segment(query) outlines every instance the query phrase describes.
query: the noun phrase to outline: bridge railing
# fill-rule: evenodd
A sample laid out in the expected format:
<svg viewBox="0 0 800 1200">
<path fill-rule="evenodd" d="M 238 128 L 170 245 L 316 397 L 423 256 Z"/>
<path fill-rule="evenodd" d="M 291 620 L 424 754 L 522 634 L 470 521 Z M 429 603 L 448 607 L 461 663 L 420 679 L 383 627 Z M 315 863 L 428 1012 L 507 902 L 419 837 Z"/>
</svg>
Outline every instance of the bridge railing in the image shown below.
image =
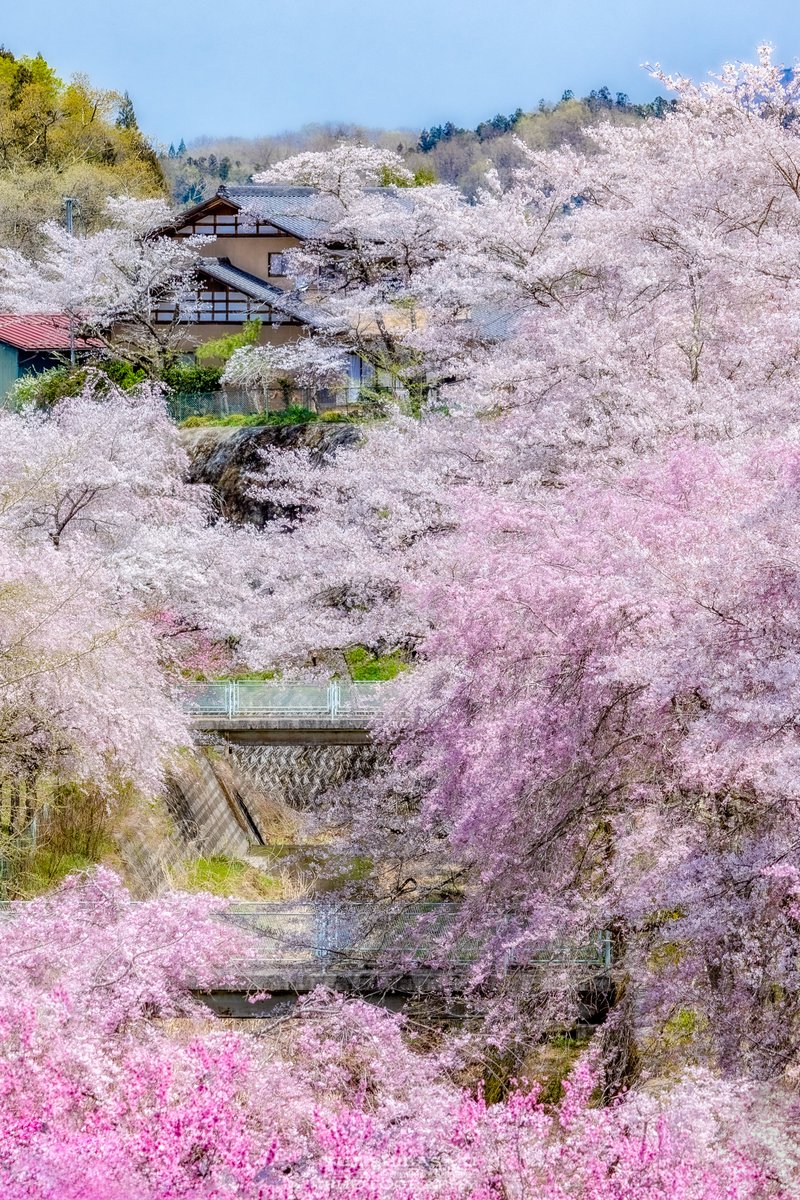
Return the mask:
<svg viewBox="0 0 800 1200">
<path fill-rule="evenodd" d="M 366 718 L 378 712 L 387 695 L 387 685 L 383 683 L 333 681 L 326 684 L 233 680 L 229 681 L 190 683 L 182 688 L 181 699 L 187 712 L 196 717 L 299 719 L 304 718 L 331 721 L 341 718 Z"/>
<path fill-rule="evenodd" d="M 391 966 L 411 970 L 427 967 L 467 966 L 477 960 L 485 946 L 485 939 L 458 930 L 459 906 L 453 903 L 409 904 L 396 911 L 387 911 L 363 902 L 306 901 L 302 902 L 234 902 L 224 911 L 224 918 L 257 937 L 250 966 Z M 560 943 L 536 950 L 520 950 L 508 955 L 506 966 L 586 967 L 598 971 L 611 968 L 611 940 L 608 931 L 600 931 L 584 943 L 572 945 Z"/>
</svg>

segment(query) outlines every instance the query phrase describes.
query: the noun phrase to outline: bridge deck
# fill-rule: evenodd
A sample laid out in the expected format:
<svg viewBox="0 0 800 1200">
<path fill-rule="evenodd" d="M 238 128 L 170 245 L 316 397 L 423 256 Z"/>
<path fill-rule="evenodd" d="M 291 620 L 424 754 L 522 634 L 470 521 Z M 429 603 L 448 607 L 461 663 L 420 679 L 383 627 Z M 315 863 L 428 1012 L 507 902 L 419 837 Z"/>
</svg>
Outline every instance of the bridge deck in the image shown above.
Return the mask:
<svg viewBox="0 0 800 1200">
<path fill-rule="evenodd" d="M 204 716 L 191 718 L 192 728 L 199 733 L 217 734 L 234 743 L 279 744 L 359 745 L 368 743 L 372 740 L 371 733 L 364 719 L 348 722 L 339 719 L 335 722 L 306 718 L 248 717 Z"/>
</svg>

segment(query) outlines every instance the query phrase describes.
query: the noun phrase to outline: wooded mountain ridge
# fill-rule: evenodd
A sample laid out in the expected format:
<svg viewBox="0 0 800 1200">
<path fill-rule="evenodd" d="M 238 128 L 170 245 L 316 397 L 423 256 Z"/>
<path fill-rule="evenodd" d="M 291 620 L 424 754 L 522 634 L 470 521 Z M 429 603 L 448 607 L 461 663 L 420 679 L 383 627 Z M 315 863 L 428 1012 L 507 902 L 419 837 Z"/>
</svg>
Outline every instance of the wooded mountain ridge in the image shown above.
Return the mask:
<svg viewBox="0 0 800 1200">
<path fill-rule="evenodd" d="M 660 95 L 644 105 L 631 102 L 627 94 L 602 87 L 580 98 L 567 89 L 556 104 L 541 100 L 534 111 L 519 109 L 509 115 L 499 114 L 480 122 L 475 129 L 462 128 L 450 121 L 423 129 L 384 129 L 349 123 L 333 122 L 311 124 L 294 131 L 254 138 L 227 137 L 223 138 L 200 137 L 189 143 L 172 143 L 161 161 L 175 201 L 181 204 L 197 203 L 212 194 L 222 183 L 245 183 L 253 173 L 266 170 L 277 162 L 303 150 L 325 150 L 345 140 L 397 151 L 423 182 L 449 182 L 473 195 L 490 165 L 506 176 L 520 161 L 516 139 L 543 149 L 566 143 L 585 150 L 591 145 L 590 128 L 602 120 L 620 124 L 636 123 L 648 116 L 663 116 L 674 104 Z"/>
<path fill-rule="evenodd" d="M 159 148 L 140 131 L 129 93 L 95 88 L 84 74 L 64 82 L 42 55 L 20 57 L 0 46 L 0 245 L 28 247 L 42 221 L 63 218 L 64 196 L 73 196 L 77 227 L 88 233 L 102 225 L 106 196 L 118 193 L 141 197 L 169 194 L 180 207 L 202 201 L 227 182 L 240 183 L 301 150 L 325 150 L 345 140 L 399 152 L 420 183 L 447 182 L 473 196 L 491 166 L 505 179 L 521 161 L 518 141 L 543 149 L 565 143 L 584 150 L 591 147 L 591 128 L 602 120 L 625 125 L 668 112 L 674 103 L 659 96 L 645 104 L 632 103 L 626 94 L 603 87 L 578 98 L 568 89 L 555 104 L 541 100 L 535 110 L 494 115 L 468 130 L 449 121 L 422 129 L 385 129 L 333 121 L 306 125 L 300 129 L 256 138 L 200 138 Z"/>
</svg>

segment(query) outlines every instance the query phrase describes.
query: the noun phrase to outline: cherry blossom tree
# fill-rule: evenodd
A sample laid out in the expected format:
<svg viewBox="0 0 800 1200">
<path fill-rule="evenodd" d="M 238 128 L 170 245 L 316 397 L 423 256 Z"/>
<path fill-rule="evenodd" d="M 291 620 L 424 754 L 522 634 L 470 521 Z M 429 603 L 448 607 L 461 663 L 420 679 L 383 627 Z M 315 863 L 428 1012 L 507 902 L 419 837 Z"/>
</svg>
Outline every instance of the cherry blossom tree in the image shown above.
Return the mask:
<svg viewBox="0 0 800 1200">
<path fill-rule="evenodd" d="M 603 153 L 584 158 L 568 150 L 542 156 L 525 150 L 525 164 L 505 191 L 492 179 L 477 204 L 464 210 L 461 239 L 431 267 L 419 303 L 430 310 L 471 311 L 484 331 L 491 330 L 491 313 L 504 317 L 493 349 L 474 336 L 475 320 L 430 320 L 418 340 L 435 362 L 447 355 L 460 360 L 459 385 L 449 399 L 473 407 L 519 408 L 518 434 L 535 423 L 543 470 L 552 475 L 565 464 L 591 468 L 600 455 L 613 466 L 676 435 L 711 440 L 742 436 L 755 429 L 783 433 L 793 427 L 796 372 L 796 131 L 789 116 L 797 107 L 796 75 L 772 64 L 765 48 L 758 64 L 726 69 L 719 80 L 701 86 L 659 75 L 682 98 L 675 112 L 631 130 L 600 125 L 593 135 Z"/>
<path fill-rule="evenodd" d="M 304 337 L 297 342 L 279 346 L 247 346 L 235 350 L 225 368 L 221 383 L 245 388 L 251 391 L 265 393 L 283 384 L 299 388 L 307 387 L 336 389 L 346 382 L 348 371 L 348 354 L 340 345 L 328 345 L 316 338 Z"/>
<path fill-rule="evenodd" d="M 204 489 L 185 484 L 186 460 L 160 394 L 146 387 L 127 393 L 104 390 L 63 401 L 50 414 L 0 412 L 0 540 L 3 584 L 0 596 L 3 770 L 6 777 L 45 770 L 67 779 L 92 779 L 101 785 L 122 774 L 147 791 L 157 790 L 168 753 L 190 739 L 185 719 L 173 690 L 185 658 L 195 656 L 199 643 L 239 642 L 243 656 L 256 646 L 264 612 L 258 605 L 256 535 L 211 523 L 211 500 Z"/>
<path fill-rule="evenodd" d="M 301 458 L 267 457 L 267 476 L 305 499 L 303 520 L 267 533 L 284 565 L 273 601 L 279 613 L 306 614 L 288 647 L 299 662 L 304 644 L 406 646 L 416 652 L 416 668 L 397 687 L 382 729 L 395 758 L 383 784 L 344 798 L 342 828 L 380 867 L 380 884 L 407 891 L 456 886 L 463 896 L 464 928 L 486 931 L 492 970 L 501 975 L 509 954 L 613 930 L 618 984 L 636 1008 L 638 1027 L 657 1030 L 684 1013 L 699 1033 L 695 1044 L 728 1071 L 768 1077 L 796 1067 L 799 849 L 796 834 L 796 419 L 798 285 L 796 75 L 773 65 L 765 49 L 756 65 L 730 68 L 707 86 L 671 79 L 680 97 L 675 113 L 631 129 L 598 128 L 603 155 L 533 154 L 507 190 L 491 180 L 475 206 L 449 209 L 443 226 L 460 226 L 413 279 L 425 326 L 403 333 L 411 349 L 441 374 L 457 359 L 460 376 L 441 391 L 449 409 L 366 429 L 364 443 L 319 470 Z M 502 314 L 503 335 L 485 336 L 491 312 Z"/>
<path fill-rule="evenodd" d="M 41 227 L 39 252 L 34 259 L 16 250 L 0 247 L 0 308 L 11 312 L 66 314 L 77 337 L 96 341 L 113 357 L 124 358 L 156 377 L 175 361 L 187 337 L 187 326 L 180 321 L 183 310 L 195 311 L 197 303 L 195 274 L 199 250 L 212 239 L 196 235 L 178 238 L 169 236 L 166 230 L 172 219 L 171 209 L 162 201 L 112 197 L 107 202 L 108 227 L 88 235 L 71 234 L 55 221 Z M 172 309 L 172 320 L 156 320 L 155 309 L 158 302 L 163 312 Z"/>
</svg>

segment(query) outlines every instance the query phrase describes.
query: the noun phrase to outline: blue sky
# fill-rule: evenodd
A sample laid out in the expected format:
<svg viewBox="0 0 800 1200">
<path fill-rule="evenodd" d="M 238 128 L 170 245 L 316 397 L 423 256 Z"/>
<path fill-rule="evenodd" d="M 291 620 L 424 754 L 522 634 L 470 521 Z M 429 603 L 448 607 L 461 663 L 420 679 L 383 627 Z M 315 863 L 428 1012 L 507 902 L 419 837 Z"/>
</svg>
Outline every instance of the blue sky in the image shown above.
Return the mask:
<svg viewBox="0 0 800 1200">
<path fill-rule="evenodd" d="M 389 127 L 417 127 L 451 120 L 469 127 L 495 113 L 535 107 L 540 97 L 556 100 L 567 86 L 579 95 L 603 84 L 641 100 L 657 91 L 640 66 L 655 59 L 671 70 L 702 76 L 728 59 L 751 58 L 758 41 L 774 41 L 780 60 L 792 63 L 800 54 L 800 3 L 796 0 L 660 0 L 329 0 L 107 0 L 28 0 L 8 7 L 0 23 L 0 39 L 17 54 L 41 52 L 66 76 L 81 70 L 99 85 L 131 92 L 142 128 L 164 142 L 203 135 L 272 133 L 313 121 L 342 120 Z"/>
</svg>

